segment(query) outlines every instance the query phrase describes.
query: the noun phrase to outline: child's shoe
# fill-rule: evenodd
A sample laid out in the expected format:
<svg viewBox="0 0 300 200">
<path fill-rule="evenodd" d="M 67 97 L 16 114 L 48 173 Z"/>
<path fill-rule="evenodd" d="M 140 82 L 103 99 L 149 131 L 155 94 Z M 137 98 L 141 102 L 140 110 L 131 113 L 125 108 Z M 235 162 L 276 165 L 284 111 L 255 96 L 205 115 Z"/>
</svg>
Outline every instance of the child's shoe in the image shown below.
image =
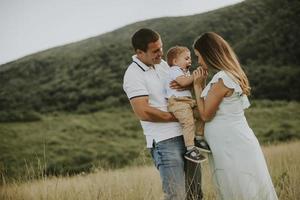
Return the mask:
<svg viewBox="0 0 300 200">
<path fill-rule="evenodd" d="M 203 139 L 205 138 L 198 139 L 200 138 L 197 138 L 193 141 L 195 142 L 195 146 L 200 149 L 200 151 L 208 153 L 211 153 L 211 150 L 209 146 L 205 140 Z"/>
<path fill-rule="evenodd" d="M 193 147 L 193 148 L 187 151 L 184 156 L 186 159 L 196 163 L 199 163 L 205 161 L 207 158 L 201 154 L 201 153 L 197 147 Z"/>
</svg>

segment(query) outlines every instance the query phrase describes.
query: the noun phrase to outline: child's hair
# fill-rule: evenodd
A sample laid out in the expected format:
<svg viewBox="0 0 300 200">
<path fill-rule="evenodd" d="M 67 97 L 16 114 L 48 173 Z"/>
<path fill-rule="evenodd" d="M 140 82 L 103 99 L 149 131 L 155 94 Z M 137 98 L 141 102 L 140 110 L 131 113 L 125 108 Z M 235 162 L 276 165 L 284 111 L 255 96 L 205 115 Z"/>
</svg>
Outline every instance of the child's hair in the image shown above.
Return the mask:
<svg viewBox="0 0 300 200">
<path fill-rule="evenodd" d="M 183 52 L 187 52 L 191 51 L 186 47 L 182 46 L 173 46 L 175 47 L 171 47 L 167 52 L 167 62 L 169 65 L 170 66 L 174 65 L 173 61 L 175 61 L 173 60 L 179 57 L 177 56 L 180 56 Z"/>
<path fill-rule="evenodd" d="M 217 34 L 213 32 L 208 32 L 203 34 L 195 41 L 193 46 L 195 50 L 199 52 L 204 62 L 209 66 L 219 70 L 223 70 L 237 82 L 241 87 L 244 94 L 249 95 L 251 90 L 247 77 L 239 63 L 237 57 L 234 52 L 230 46 L 222 37 Z"/>
</svg>

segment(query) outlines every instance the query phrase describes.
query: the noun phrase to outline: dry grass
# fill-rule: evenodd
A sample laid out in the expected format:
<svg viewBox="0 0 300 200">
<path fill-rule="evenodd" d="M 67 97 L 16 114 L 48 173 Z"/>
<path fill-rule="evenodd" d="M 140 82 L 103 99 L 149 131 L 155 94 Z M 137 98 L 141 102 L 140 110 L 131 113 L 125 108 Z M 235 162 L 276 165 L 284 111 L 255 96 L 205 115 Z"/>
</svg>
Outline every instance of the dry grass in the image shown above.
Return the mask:
<svg viewBox="0 0 300 200">
<path fill-rule="evenodd" d="M 160 199 L 162 196 L 161 185 L 158 172 L 153 166 L 145 166 L 143 167 L 138 167 L 109 171 L 100 170 L 91 174 L 83 174 L 78 176 L 68 177 L 53 177 L 35 181 L 24 183 L 2 184 L 0 190 L 0 199 L 17 200 L 30 200 L 45 199 L 49 200 L 70 199 L 74 200 L 78 199 L 125 200 L 143 199 L 148 200 L 153 199 Z M 279 199 L 284 200 L 289 200 L 300 199 L 300 145 L 300 141 L 263 147 L 269 168 Z M 207 163 L 205 163 L 203 170 L 203 187 L 205 199 L 215 199 L 215 195 Z"/>
</svg>

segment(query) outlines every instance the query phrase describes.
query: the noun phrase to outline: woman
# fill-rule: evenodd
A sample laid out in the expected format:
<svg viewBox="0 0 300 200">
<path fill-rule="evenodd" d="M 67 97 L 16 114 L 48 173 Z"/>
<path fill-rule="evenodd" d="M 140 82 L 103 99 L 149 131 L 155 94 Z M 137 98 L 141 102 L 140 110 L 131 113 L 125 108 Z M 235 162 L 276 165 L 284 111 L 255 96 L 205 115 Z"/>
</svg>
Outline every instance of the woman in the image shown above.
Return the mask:
<svg viewBox="0 0 300 200">
<path fill-rule="evenodd" d="M 219 199 L 232 200 L 236 199 L 240 200 L 244 199 L 271 200 L 278 199 L 268 171 L 264 157 L 257 139 L 248 124 L 244 115 L 244 109 L 248 108 L 250 104 L 247 97 L 250 93 L 250 88 L 248 80 L 238 61 L 236 56 L 231 48 L 225 40 L 214 32 L 208 32 L 199 37 L 194 44 L 194 49 L 195 53 L 198 58 L 198 63 L 202 66 L 193 72 L 194 78 L 194 88 L 198 107 L 201 117 L 205 122 L 205 137 L 211 148 L 212 155 L 210 161 L 213 172 L 214 180 L 217 187 Z M 205 88 L 203 88 L 208 72 L 211 68 L 218 71 Z"/>
</svg>

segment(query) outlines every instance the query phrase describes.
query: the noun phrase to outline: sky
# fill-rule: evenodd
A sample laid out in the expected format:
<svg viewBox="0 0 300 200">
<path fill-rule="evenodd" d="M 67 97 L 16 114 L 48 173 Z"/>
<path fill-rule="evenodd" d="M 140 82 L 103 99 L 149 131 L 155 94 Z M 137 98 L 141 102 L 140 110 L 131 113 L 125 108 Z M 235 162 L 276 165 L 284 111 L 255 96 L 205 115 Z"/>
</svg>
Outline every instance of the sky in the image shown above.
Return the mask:
<svg viewBox="0 0 300 200">
<path fill-rule="evenodd" d="M 169 16 L 184 16 L 197 14 L 240 2 L 243 0 L 143 0 L 48 0 L 0 0 L 0 65 L 8 62 L 36 52 L 44 50 L 53 47 L 78 41 L 105 33 L 135 22 L 155 18 Z"/>
</svg>

